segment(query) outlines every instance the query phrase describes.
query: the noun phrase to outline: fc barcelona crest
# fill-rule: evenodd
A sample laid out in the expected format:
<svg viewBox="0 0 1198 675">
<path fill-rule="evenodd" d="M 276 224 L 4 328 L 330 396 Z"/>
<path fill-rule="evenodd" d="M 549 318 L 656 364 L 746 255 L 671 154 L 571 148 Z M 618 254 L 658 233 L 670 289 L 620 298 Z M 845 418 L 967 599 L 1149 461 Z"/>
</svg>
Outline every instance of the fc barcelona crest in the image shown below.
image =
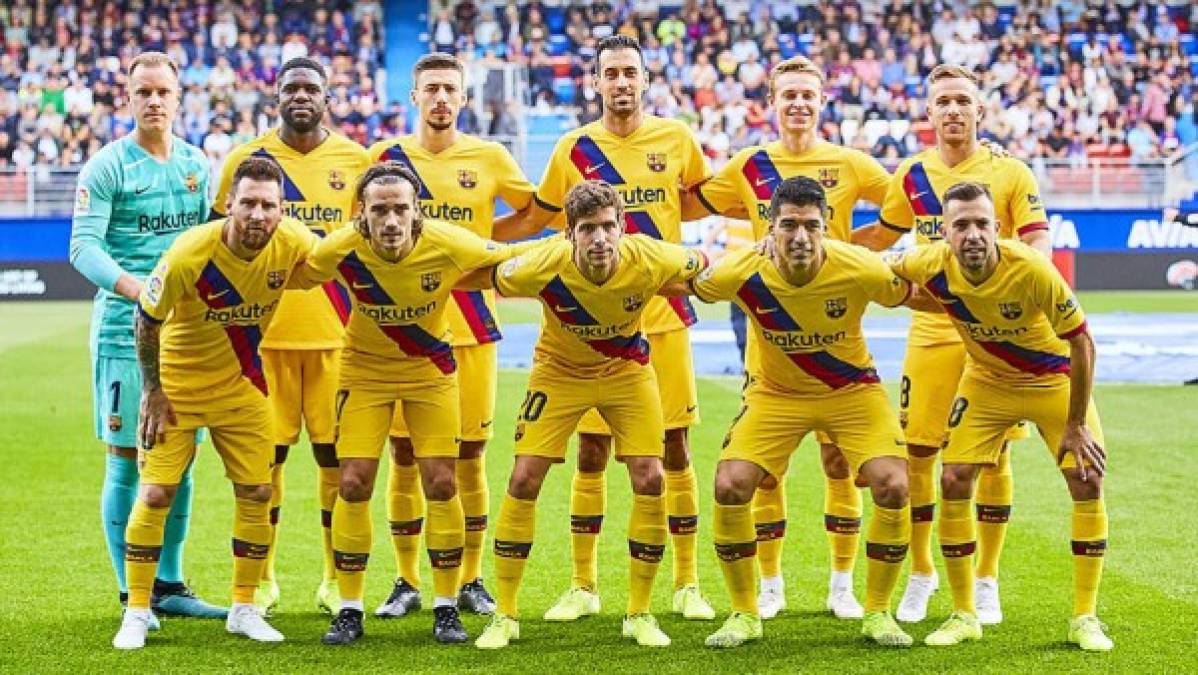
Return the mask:
<svg viewBox="0 0 1198 675">
<path fill-rule="evenodd" d="M 194 173 L 186 175 L 185 184 L 189 192 L 194 193 L 198 192 L 199 186 L 198 177 Z"/>
<path fill-rule="evenodd" d="M 267 275 L 267 284 L 269 289 L 276 290 L 282 287 L 286 281 L 286 277 L 284 271 L 281 270 L 277 271 L 270 271 Z"/>
<path fill-rule="evenodd" d="M 667 161 L 667 155 L 664 153 L 648 153 L 646 154 L 648 168 L 655 172 L 662 172 L 666 169 Z"/>
<path fill-rule="evenodd" d="M 457 175 L 458 181 L 461 187 L 468 189 L 472 189 L 477 185 L 478 179 L 477 173 L 472 170 L 458 170 Z"/>
<path fill-rule="evenodd" d="M 634 295 L 623 298 L 623 306 L 626 312 L 634 312 L 640 309 L 643 305 L 643 299 L 638 295 Z"/>
<path fill-rule="evenodd" d="M 335 190 L 343 190 L 346 186 L 346 181 L 344 172 L 334 169 L 330 169 L 328 176 L 328 185 Z"/>
<path fill-rule="evenodd" d="M 825 312 L 828 317 L 834 319 L 842 318 L 847 310 L 847 297 L 839 297 L 825 300 Z"/>
<path fill-rule="evenodd" d="M 999 303 L 999 309 L 1002 316 L 1008 320 L 1014 320 L 1019 318 L 1022 314 L 1022 310 L 1021 305 L 1017 302 L 1012 302 L 1010 303 Z"/>
<path fill-rule="evenodd" d="M 439 288 L 441 284 L 441 272 L 432 272 L 428 273 L 422 274 L 420 284 L 421 282 L 421 288 L 426 292 L 432 292 Z"/>
<path fill-rule="evenodd" d="M 830 189 L 836 187 L 839 181 L 839 168 L 821 168 L 819 171 L 819 183 L 826 189 Z"/>
</svg>

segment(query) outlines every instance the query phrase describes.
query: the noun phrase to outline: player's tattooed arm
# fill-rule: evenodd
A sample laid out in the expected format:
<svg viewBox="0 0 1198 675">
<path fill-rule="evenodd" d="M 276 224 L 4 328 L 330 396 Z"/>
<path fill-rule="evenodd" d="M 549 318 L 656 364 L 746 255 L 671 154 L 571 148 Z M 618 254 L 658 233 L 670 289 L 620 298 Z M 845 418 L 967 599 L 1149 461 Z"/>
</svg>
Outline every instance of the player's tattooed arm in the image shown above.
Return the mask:
<svg viewBox="0 0 1198 675">
<path fill-rule="evenodd" d="M 177 423 L 173 406 L 162 389 L 160 375 L 160 339 L 161 325 L 139 315 L 136 320 L 135 327 L 136 349 L 142 377 L 142 391 L 140 407 L 138 436 L 144 448 L 150 449 L 158 442 L 164 440 L 167 427 Z"/>
</svg>

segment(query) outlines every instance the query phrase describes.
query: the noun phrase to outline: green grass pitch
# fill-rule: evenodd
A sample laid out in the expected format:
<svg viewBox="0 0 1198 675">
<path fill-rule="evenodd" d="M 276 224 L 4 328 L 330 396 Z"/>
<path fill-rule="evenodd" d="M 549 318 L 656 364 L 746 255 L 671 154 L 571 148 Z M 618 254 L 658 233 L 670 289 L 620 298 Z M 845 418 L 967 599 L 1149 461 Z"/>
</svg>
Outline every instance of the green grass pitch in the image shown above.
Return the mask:
<svg viewBox="0 0 1198 675">
<path fill-rule="evenodd" d="M 1096 391 L 1111 456 L 1108 491 L 1112 533 L 1099 610 L 1118 646 L 1108 655 L 1082 654 L 1064 643 L 1070 600 L 1069 511 L 1065 489 L 1039 439 L 1020 442 L 1015 451 L 1016 496 L 1001 578 L 1006 622 L 987 631 L 982 642 L 942 651 L 921 646 L 898 652 L 868 645 L 859 637 L 859 622 L 839 622 L 821 611 L 827 576 L 827 552 L 822 525 L 822 489 L 815 447 L 808 439 L 797 453 L 789 480 L 791 526 L 784 562 L 790 611 L 766 625 L 765 641 L 733 652 L 707 651 L 701 642 L 717 623 L 687 622 L 668 614 L 670 565 L 661 566 L 653 607 L 675 644 L 666 650 L 644 650 L 619 637 L 619 622 L 626 596 L 627 555 L 624 540 L 629 492 L 623 467 L 614 463 L 609 474 L 609 515 L 600 546 L 603 615 L 566 625 L 545 624 L 538 618 L 569 582 L 568 491 L 573 462 L 552 470 L 539 504 L 537 539 L 521 596 L 523 639 L 501 653 L 482 653 L 469 646 L 441 647 L 431 641 L 431 611 L 396 621 L 368 620 L 366 639 L 351 648 L 326 648 L 318 642 L 329 621 L 311 603 L 321 569 L 314 465 L 302 446 L 291 451 L 278 566 L 283 595 L 274 623 L 288 638 L 282 645 L 258 645 L 226 634 L 219 622 L 168 619 L 140 653 L 117 653 L 109 643 L 120 622 L 115 590 L 98 520 L 98 500 L 104 457 L 91 432 L 86 303 L 49 304 L 0 304 L 0 465 L 4 478 L 0 495 L 0 672 L 258 671 L 269 672 L 462 671 L 760 671 L 909 672 L 1192 671 L 1194 638 L 1198 633 L 1198 573 L 1192 553 L 1198 524 L 1188 478 L 1198 427 L 1194 417 L 1194 392 L 1178 386 L 1102 385 Z M 194 587 L 207 599 L 228 602 L 232 492 L 211 447 L 204 447 L 197 460 L 197 486 L 186 569 Z M 701 584 L 722 615 L 729 605 L 710 542 L 711 483 L 718 446 L 738 402 L 739 381 L 732 378 L 702 378 L 699 387 L 703 423 L 693 430 L 692 444 L 702 501 L 699 556 Z M 527 377 L 523 371 L 501 373 L 496 435 L 488 452 L 493 515 L 498 506 L 511 462 L 512 420 Z M 375 496 L 375 545 L 366 593 L 369 610 L 385 596 L 394 571 L 381 494 Z M 909 628 L 918 641 L 950 611 L 946 588 L 933 597 L 928 621 Z M 465 618 L 473 638 L 482 630 L 483 618 Z M 1177 296 L 1145 298 L 1158 311 Z M 857 588 L 863 598 L 865 562 L 858 560 Z M 426 562 L 423 588 L 427 605 L 431 588 Z M 1139 303 L 1107 300 L 1113 310 Z"/>
</svg>

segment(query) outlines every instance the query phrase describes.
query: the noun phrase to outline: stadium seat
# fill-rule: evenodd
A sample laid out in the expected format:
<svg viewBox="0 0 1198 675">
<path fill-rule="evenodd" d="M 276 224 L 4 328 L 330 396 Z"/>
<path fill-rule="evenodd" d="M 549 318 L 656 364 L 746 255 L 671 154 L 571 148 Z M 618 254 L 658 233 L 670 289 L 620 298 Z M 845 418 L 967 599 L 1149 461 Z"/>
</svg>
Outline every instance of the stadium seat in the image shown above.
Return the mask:
<svg viewBox="0 0 1198 675">
<path fill-rule="evenodd" d="M 910 121 L 905 119 L 896 119 L 890 121 L 889 126 L 891 136 L 897 140 L 902 140 L 907 134 L 910 131 L 911 125 Z"/>
<path fill-rule="evenodd" d="M 553 91 L 558 101 L 562 103 L 568 103 L 573 102 L 576 92 L 576 86 L 573 78 L 565 78 L 559 77 L 553 79 Z"/>
<path fill-rule="evenodd" d="M 872 119 L 865 122 L 862 128 L 868 145 L 872 147 L 884 135 L 890 130 L 890 121 L 878 119 Z"/>
<path fill-rule="evenodd" d="M 842 138 L 842 143 L 847 146 L 851 144 L 856 137 L 860 127 L 859 120 L 849 118 L 842 121 L 840 125 L 840 130 Z"/>
</svg>

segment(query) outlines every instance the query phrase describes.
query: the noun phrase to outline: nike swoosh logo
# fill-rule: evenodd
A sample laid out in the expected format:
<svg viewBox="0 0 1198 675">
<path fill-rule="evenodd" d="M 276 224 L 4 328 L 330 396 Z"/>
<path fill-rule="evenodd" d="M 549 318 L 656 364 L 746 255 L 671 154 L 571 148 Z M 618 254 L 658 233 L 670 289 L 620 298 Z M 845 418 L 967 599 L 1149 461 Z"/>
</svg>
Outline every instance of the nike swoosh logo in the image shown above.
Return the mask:
<svg viewBox="0 0 1198 675">
<path fill-rule="evenodd" d="M 570 312 L 576 310 L 577 306 L 564 307 L 556 305 L 554 305 L 554 312 Z"/>
<path fill-rule="evenodd" d="M 150 189 L 153 186 L 146 186 L 139 188 L 135 188 L 134 193 L 138 195 L 142 194 Z"/>
<path fill-rule="evenodd" d="M 686 413 L 689 413 L 688 414 L 693 412 L 696 410 L 697 406 L 691 405 L 686 407 Z"/>
<path fill-rule="evenodd" d="M 594 164 L 596 165 L 590 165 L 585 169 L 584 173 L 591 174 L 596 172 L 603 167 L 607 165 L 605 161 L 604 163 Z"/>
<path fill-rule="evenodd" d="M 493 421 L 494 420 L 488 420 L 480 424 L 481 429 L 482 428 L 486 428 L 492 425 Z"/>
<path fill-rule="evenodd" d="M 923 195 L 927 194 L 928 191 L 922 191 L 912 195 L 911 198 L 912 200 L 916 200 L 923 196 Z"/>
<path fill-rule="evenodd" d="M 209 294 L 206 297 L 207 300 L 214 300 L 219 298 L 225 295 L 230 291 L 224 290 L 217 293 Z"/>
<path fill-rule="evenodd" d="M 768 177 L 766 178 L 760 178 L 755 180 L 755 186 L 760 186 L 765 185 L 773 181 L 773 178 Z"/>
<path fill-rule="evenodd" d="M 778 307 L 764 308 L 759 307 L 754 309 L 755 314 L 763 315 L 771 313 L 777 311 Z"/>
</svg>

